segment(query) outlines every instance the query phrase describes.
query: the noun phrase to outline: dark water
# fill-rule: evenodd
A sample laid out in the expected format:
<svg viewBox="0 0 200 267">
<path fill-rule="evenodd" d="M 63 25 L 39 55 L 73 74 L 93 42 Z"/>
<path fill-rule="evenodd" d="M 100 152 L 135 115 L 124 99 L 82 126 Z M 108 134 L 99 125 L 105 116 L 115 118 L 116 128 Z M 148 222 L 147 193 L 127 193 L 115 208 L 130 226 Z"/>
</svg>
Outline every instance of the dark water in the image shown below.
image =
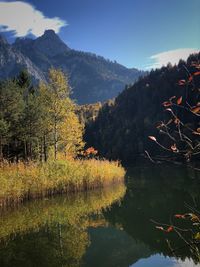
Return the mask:
<svg viewBox="0 0 200 267">
<path fill-rule="evenodd" d="M 154 224 L 150 222 L 150 218 L 167 224 L 175 216 L 173 214 L 187 212 L 186 203 L 193 207 L 200 208 L 200 175 L 191 169 L 181 167 L 163 166 L 151 166 L 141 165 L 128 170 L 126 180 L 127 189 L 122 185 L 117 185 L 102 191 L 96 191 L 69 197 L 57 197 L 40 201 L 35 201 L 19 207 L 13 211 L 5 211 L 1 214 L 0 229 L 0 267 L 76 267 L 80 266 L 89 267 L 125 267 L 129 266 L 138 267 L 171 267 L 185 267 L 200 266 L 194 256 L 175 233 L 164 233 L 156 229 Z M 178 248 L 175 255 L 171 254 L 166 238 L 174 248 Z"/>
</svg>

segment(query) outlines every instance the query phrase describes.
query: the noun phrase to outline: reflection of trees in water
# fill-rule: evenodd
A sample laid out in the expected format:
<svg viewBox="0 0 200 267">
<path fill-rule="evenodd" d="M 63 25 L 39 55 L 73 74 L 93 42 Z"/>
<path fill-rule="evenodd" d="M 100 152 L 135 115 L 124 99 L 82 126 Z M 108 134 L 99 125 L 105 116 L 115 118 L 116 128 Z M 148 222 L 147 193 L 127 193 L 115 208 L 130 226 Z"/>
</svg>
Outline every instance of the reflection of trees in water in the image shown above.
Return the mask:
<svg viewBox="0 0 200 267">
<path fill-rule="evenodd" d="M 127 183 L 128 185 L 126 194 L 120 205 L 113 204 L 109 212 L 104 212 L 105 218 L 109 220 L 113 225 L 121 224 L 125 231 L 136 240 L 144 243 L 151 249 L 152 253 L 162 253 L 165 255 L 170 255 L 170 251 L 166 241 L 168 238 L 174 248 L 182 247 L 184 245 L 174 232 L 167 234 L 155 229 L 155 225 L 150 222 L 150 219 L 165 223 L 169 223 L 171 217 L 174 222 L 174 214 L 186 212 L 185 202 L 191 205 L 200 207 L 200 184 L 199 173 L 196 173 L 190 169 L 160 165 L 161 166 L 156 165 L 155 167 L 146 167 L 144 166 L 132 169 L 127 174 Z M 187 257 L 192 257 L 191 253 L 187 247 L 186 247 L 177 252 L 180 259 L 184 259 Z"/>
<path fill-rule="evenodd" d="M 5 245 L 1 247 L 0 260 L 0 266 L 2 267 L 13 266 L 17 267 L 38 266 L 48 266 L 55 267 L 59 266 L 64 267 L 74 267 L 79 266 L 82 257 L 86 249 L 89 244 L 89 238 L 87 232 L 80 228 L 68 224 L 64 225 L 55 224 L 57 225 L 46 226 L 42 227 L 38 232 L 34 232 L 28 233 L 23 236 L 17 235 L 14 240 Z"/>
<path fill-rule="evenodd" d="M 10 238 L 17 233 L 21 233 L 22 234 L 31 231 L 35 231 L 39 229 L 46 224 L 50 225 L 54 223 L 59 223 L 64 224 L 67 222 L 71 224 L 76 224 L 80 217 L 86 216 L 91 213 L 101 213 L 102 209 L 106 209 L 114 202 L 118 201 L 124 196 L 126 188 L 123 184 L 119 184 L 112 187 L 102 190 L 96 190 L 92 192 L 82 193 L 74 195 L 69 196 L 57 197 L 50 199 L 35 201 L 30 202 L 25 205 L 19 206 L 18 209 L 12 210 L 10 211 L 8 210 L 1 215 L 0 226 L 0 241 L 4 238 Z"/>
<path fill-rule="evenodd" d="M 98 219 L 101 214 L 102 210 L 108 207 L 114 202 L 122 198 L 125 192 L 125 185 L 117 185 L 108 190 L 96 191 L 65 198 L 63 197 L 40 201 L 35 201 L 24 206 L 20 206 L 18 210 L 2 213 L 2 219 L 0 223 L 0 234 L 1 238 L 0 251 L 0 266 L 2 267 L 45 266 L 55 266 L 72 267 L 79 266 L 81 259 L 90 243 L 87 228 L 91 222 L 90 213 L 98 214 L 95 225 L 98 225 Z M 100 224 L 102 224 L 104 220 L 100 219 Z"/>
</svg>

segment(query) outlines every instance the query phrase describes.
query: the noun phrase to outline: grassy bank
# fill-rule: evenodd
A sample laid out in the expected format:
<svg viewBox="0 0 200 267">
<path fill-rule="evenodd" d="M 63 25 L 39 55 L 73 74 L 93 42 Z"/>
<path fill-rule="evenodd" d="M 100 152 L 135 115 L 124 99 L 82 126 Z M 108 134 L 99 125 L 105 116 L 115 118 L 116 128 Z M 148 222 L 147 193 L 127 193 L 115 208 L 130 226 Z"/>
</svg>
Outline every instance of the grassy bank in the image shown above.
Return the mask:
<svg viewBox="0 0 200 267">
<path fill-rule="evenodd" d="M 16 203 L 22 202 L 27 199 L 32 199 L 67 192 L 75 192 L 89 190 L 91 189 L 104 187 L 110 184 L 117 183 L 124 180 L 125 170 L 116 162 L 102 161 L 92 159 L 90 160 L 83 160 L 51 161 L 43 164 L 33 163 L 26 164 L 22 163 L 13 164 L 5 163 L 1 164 L 0 173 L 0 204 L 2 207 L 12 205 Z"/>
</svg>

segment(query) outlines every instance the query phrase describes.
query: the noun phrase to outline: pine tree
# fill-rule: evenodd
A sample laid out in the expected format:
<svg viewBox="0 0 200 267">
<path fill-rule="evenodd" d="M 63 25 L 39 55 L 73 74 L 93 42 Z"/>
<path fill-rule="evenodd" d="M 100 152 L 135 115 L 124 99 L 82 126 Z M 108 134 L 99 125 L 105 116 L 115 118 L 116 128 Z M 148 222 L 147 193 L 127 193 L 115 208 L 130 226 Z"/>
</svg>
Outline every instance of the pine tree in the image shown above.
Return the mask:
<svg viewBox="0 0 200 267">
<path fill-rule="evenodd" d="M 20 151 L 20 134 L 21 128 L 20 121 L 23 113 L 24 105 L 22 91 L 15 81 L 10 80 L 5 82 L 1 83 L 0 88 L 0 128 L 1 150 L 1 158 L 3 155 L 3 151 L 4 149 L 8 158 L 11 156 L 10 153 L 14 155 L 18 159 Z"/>
</svg>

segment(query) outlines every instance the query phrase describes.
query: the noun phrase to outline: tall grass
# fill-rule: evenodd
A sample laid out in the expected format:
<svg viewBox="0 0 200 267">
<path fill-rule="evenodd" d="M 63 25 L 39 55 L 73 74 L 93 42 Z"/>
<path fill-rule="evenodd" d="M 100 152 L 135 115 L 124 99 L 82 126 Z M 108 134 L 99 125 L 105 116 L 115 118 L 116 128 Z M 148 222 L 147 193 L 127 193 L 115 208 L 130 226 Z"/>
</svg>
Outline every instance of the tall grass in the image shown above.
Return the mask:
<svg viewBox="0 0 200 267">
<path fill-rule="evenodd" d="M 125 173 L 124 169 L 116 162 L 102 161 L 93 159 L 89 160 L 68 160 L 50 161 L 46 163 L 35 163 L 31 162 L 26 164 L 22 162 L 9 164 L 5 162 L 1 164 L 0 173 L 0 205 L 3 207 L 19 203 L 27 199 L 41 198 L 42 197 L 65 192 L 74 192 L 83 191 L 99 187 L 103 187 L 113 183 L 117 183 L 123 180 Z"/>
</svg>

